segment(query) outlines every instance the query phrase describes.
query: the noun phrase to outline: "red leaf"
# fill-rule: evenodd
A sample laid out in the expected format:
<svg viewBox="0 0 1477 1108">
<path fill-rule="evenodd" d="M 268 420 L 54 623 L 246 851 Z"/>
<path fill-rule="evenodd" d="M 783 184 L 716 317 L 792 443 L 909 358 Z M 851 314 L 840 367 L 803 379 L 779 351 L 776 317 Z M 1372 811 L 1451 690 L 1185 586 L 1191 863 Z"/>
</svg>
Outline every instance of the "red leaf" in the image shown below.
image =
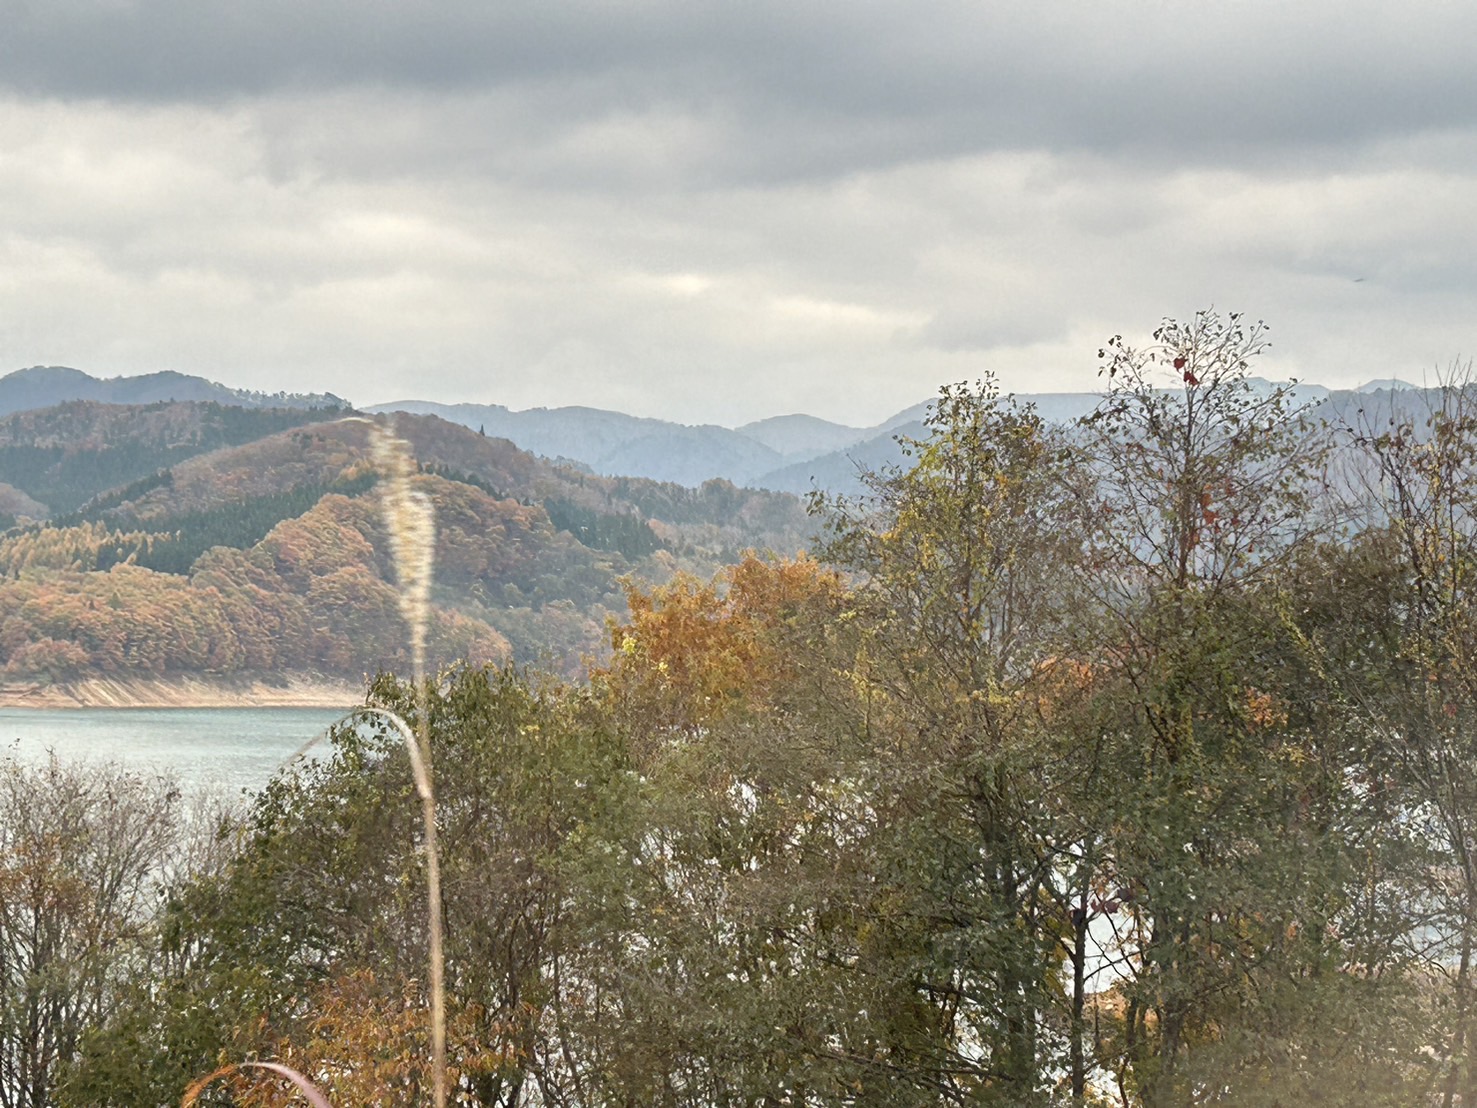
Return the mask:
<svg viewBox="0 0 1477 1108">
<path fill-rule="evenodd" d="M 1191 372 L 1186 370 L 1183 375 L 1184 382 L 1193 387 L 1199 384 L 1198 378 Z"/>
<path fill-rule="evenodd" d="M 1173 365 L 1175 369 L 1184 369 L 1187 360 L 1184 356 L 1174 358 Z"/>
</svg>

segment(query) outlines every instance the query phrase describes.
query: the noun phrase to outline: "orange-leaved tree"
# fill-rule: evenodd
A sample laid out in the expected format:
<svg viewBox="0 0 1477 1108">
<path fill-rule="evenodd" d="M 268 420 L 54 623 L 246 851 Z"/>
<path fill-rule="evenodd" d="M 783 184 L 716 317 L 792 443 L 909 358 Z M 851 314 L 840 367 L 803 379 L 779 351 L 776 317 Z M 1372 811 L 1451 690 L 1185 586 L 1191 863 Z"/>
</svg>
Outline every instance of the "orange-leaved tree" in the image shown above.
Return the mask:
<svg viewBox="0 0 1477 1108">
<path fill-rule="evenodd" d="M 786 694 L 787 685 L 801 670 L 795 651 L 807 649 L 805 631 L 822 623 L 821 615 L 839 610 L 846 592 L 840 575 L 802 554 L 793 560 L 764 561 L 751 553 L 706 584 L 686 575 L 648 592 L 628 585 L 629 620 L 612 628 L 613 659 L 593 677 L 609 703 L 643 722 L 649 733 L 701 729 L 732 713 L 759 708 Z"/>
<path fill-rule="evenodd" d="M 327 981 L 313 992 L 307 1038 L 299 1040 L 282 1039 L 274 1055 L 297 1073 L 304 1075 L 334 1104 L 364 1106 L 419 1105 L 428 1102 L 433 1086 L 428 1035 L 428 1002 L 423 989 L 413 980 L 386 986 L 370 971 L 360 970 Z M 477 1005 L 458 1004 L 448 1012 L 448 1087 L 455 1088 L 506 1068 L 511 1056 L 485 1033 L 486 1015 Z M 223 1084 L 242 1108 L 287 1108 L 300 1102 L 301 1089 L 284 1082 L 279 1071 L 246 1067 L 225 1074 Z"/>
</svg>

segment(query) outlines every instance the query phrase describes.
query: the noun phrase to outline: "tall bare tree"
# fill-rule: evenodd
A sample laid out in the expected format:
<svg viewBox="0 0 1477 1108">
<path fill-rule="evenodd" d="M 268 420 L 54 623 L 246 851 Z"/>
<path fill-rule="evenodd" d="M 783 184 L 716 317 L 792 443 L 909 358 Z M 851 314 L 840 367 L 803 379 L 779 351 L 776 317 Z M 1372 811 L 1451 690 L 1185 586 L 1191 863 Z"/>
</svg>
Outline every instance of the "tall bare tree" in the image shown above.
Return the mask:
<svg viewBox="0 0 1477 1108">
<path fill-rule="evenodd" d="M 11 757 L 0 762 L 0 1107 L 41 1108 L 50 1104 L 59 1069 L 75 1055 L 83 1030 L 106 1019 L 117 1000 L 119 980 L 144 956 L 141 939 L 154 911 L 157 883 L 178 844 L 181 811 L 180 792 L 171 781 L 104 766 L 67 765 L 53 758 L 42 764 L 25 764 Z"/>
</svg>

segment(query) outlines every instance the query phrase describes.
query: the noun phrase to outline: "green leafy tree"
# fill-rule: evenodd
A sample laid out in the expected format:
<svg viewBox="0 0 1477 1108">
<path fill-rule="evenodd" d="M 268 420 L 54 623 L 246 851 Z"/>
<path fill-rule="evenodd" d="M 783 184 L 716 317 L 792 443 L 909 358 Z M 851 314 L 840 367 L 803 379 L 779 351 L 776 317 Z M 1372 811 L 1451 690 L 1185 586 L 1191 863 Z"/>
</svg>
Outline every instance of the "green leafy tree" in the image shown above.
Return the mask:
<svg viewBox="0 0 1477 1108">
<path fill-rule="evenodd" d="M 1091 483 L 1084 516 L 1090 537 L 1089 580 L 1101 614 L 1094 665 L 1101 671 L 1093 732 L 1110 767 L 1097 803 L 1102 875 L 1115 889 L 1108 953 L 1117 959 L 1112 1045 L 1119 1091 L 1152 1106 L 1232 1098 L 1238 1103 L 1279 1103 L 1285 1089 L 1316 1100 L 1339 1061 L 1329 1047 L 1353 1027 L 1369 977 L 1340 970 L 1379 945 L 1354 926 L 1354 876 L 1371 843 L 1343 833 L 1364 799 L 1338 735 L 1339 722 L 1320 712 L 1309 670 L 1319 665 L 1290 624 L 1297 598 L 1290 589 L 1290 567 L 1327 524 L 1317 511 L 1327 444 L 1297 408 L 1288 386 L 1270 386 L 1248 375 L 1250 364 L 1266 347 L 1263 326 L 1205 311 L 1187 323 L 1166 320 L 1145 350 L 1112 339 L 1104 351 L 1108 396 L 1082 429 Z"/>
<path fill-rule="evenodd" d="M 1061 974 L 1069 914 L 1064 883 L 1077 836 L 1061 837 L 1053 814 L 1071 808 L 1060 750 L 1039 708 L 1078 593 L 1073 571 L 1081 558 L 1081 534 L 1061 525 L 1071 486 L 1072 453 L 1031 410 L 1003 401 L 987 386 L 945 388 L 934 406 L 927 440 L 905 443 L 913 467 L 871 475 L 864 499 L 831 503 L 834 533 L 824 553 L 860 577 L 851 620 L 857 629 L 853 676 L 863 698 L 870 746 L 862 803 L 876 814 L 865 834 L 875 891 L 853 924 L 863 936 L 850 953 L 874 984 L 889 986 L 875 997 L 872 1060 L 912 1084 L 917 1097 L 1004 1104 L 1046 1103 L 1053 1070 L 1084 1070 Z"/>
<path fill-rule="evenodd" d="M 424 971 L 425 925 L 419 807 L 399 734 L 370 722 L 336 729 L 331 759 L 285 771 L 257 797 L 223 869 L 174 890 L 162 926 L 161 961 L 167 970 L 137 984 L 134 1002 L 90 1034 L 66 1088 L 68 1104 L 147 1105 L 177 1099 L 187 1084 L 227 1062 L 297 1044 L 296 1060 L 321 1064 L 326 1087 L 332 1085 L 333 1052 L 322 1040 L 322 1011 L 311 1007 L 314 997 L 333 1008 L 347 981 L 375 981 L 373 1004 L 402 1012 L 402 997 Z M 561 1004 L 580 1003 L 579 985 L 558 975 L 570 895 L 558 862 L 567 841 L 601 825 L 607 808 L 620 806 L 624 774 L 610 730 L 584 716 L 578 695 L 523 680 L 516 674 L 464 669 L 430 697 L 445 919 L 446 971 L 455 1035 L 452 1065 L 469 1083 L 463 1103 L 487 1106 L 569 1101 L 568 1064 L 548 1030 Z M 371 701 L 416 721 L 412 688 L 386 677 L 374 685 Z M 419 1073 L 418 1047 L 410 1040 L 398 1045 L 406 1074 Z"/>
</svg>

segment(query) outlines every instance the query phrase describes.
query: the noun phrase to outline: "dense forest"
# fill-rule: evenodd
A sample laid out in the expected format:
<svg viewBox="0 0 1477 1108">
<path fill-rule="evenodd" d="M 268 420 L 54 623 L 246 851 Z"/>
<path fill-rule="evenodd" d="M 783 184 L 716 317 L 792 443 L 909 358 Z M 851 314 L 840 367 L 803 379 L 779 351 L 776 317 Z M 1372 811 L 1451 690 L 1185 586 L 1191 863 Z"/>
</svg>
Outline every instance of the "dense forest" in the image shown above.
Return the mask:
<svg viewBox="0 0 1477 1108">
<path fill-rule="evenodd" d="M 420 696 L 409 680 L 382 674 L 366 702 L 425 726 L 433 759 L 453 1102 L 466 1105 L 621 1106 L 1477 1105 L 1477 855 L 1477 604 L 1477 394 L 1455 382 L 1425 419 L 1313 428 L 1283 391 L 1251 388 L 1246 369 L 1264 345 L 1261 326 L 1208 314 L 1163 325 L 1141 349 L 1114 338 L 1103 350 L 1105 399 L 1093 416 L 1058 432 L 985 386 L 945 388 L 907 467 L 870 475 L 864 498 L 815 498 L 824 536 L 811 557 L 742 560 L 706 580 L 687 575 L 630 591 L 606 660 L 580 681 L 476 663 L 442 673 Z M 0 1096 L 10 1105 L 158 1105 L 232 1060 L 276 1060 L 310 1075 L 337 1105 L 428 1104 L 425 841 L 405 744 L 381 715 L 338 727 L 328 760 L 289 767 L 242 812 L 192 817 L 167 786 L 119 774 L 106 788 L 63 767 L 5 767 Z M 228 1073 L 201 1094 L 200 1104 L 288 1105 L 280 1077 L 258 1070 Z M 352 517 L 359 502 L 330 496 L 318 509 Z M 215 571 L 251 579 L 246 555 Z"/>
<path fill-rule="evenodd" d="M 362 423 L 307 411 L 231 411 L 212 404 L 121 407 L 77 403 L 0 422 L 0 473 L 20 489 L 75 508 L 0 534 L 0 678 L 21 688 L 104 678 L 196 676 L 226 679 L 309 676 L 362 684 L 380 668 L 403 666 L 406 656 L 392 597 L 393 574 Z M 631 572 L 657 582 L 680 570 L 708 573 L 750 548 L 794 552 L 812 529 L 799 500 L 713 481 L 697 489 L 596 477 L 540 461 L 508 444 L 431 417 L 398 417 L 421 460 L 418 484 L 439 506 L 437 623 L 431 642 L 435 661 L 532 661 L 574 675 L 587 657 L 604 653 L 607 621 L 625 610 L 621 578 Z M 11 441 L 38 464 L 16 465 L 4 442 Z M 135 478 L 141 466 L 178 459 Z"/>
<path fill-rule="evenodd" d="M 141 406 L 120 406 L 87 401 L 72 401 L 48 408 L 16 413 L 0 419 L 0 471 L 5 481 L 57 516 L 72 512 L 97 495 L 134 479 L 147 478 L 162 468 L 221 447 L 239 445 L 302 424 L 337 418 L 344 413 L 337 408 L 251 409 L 210 402 L 162 402 Z"/>
</svg>

